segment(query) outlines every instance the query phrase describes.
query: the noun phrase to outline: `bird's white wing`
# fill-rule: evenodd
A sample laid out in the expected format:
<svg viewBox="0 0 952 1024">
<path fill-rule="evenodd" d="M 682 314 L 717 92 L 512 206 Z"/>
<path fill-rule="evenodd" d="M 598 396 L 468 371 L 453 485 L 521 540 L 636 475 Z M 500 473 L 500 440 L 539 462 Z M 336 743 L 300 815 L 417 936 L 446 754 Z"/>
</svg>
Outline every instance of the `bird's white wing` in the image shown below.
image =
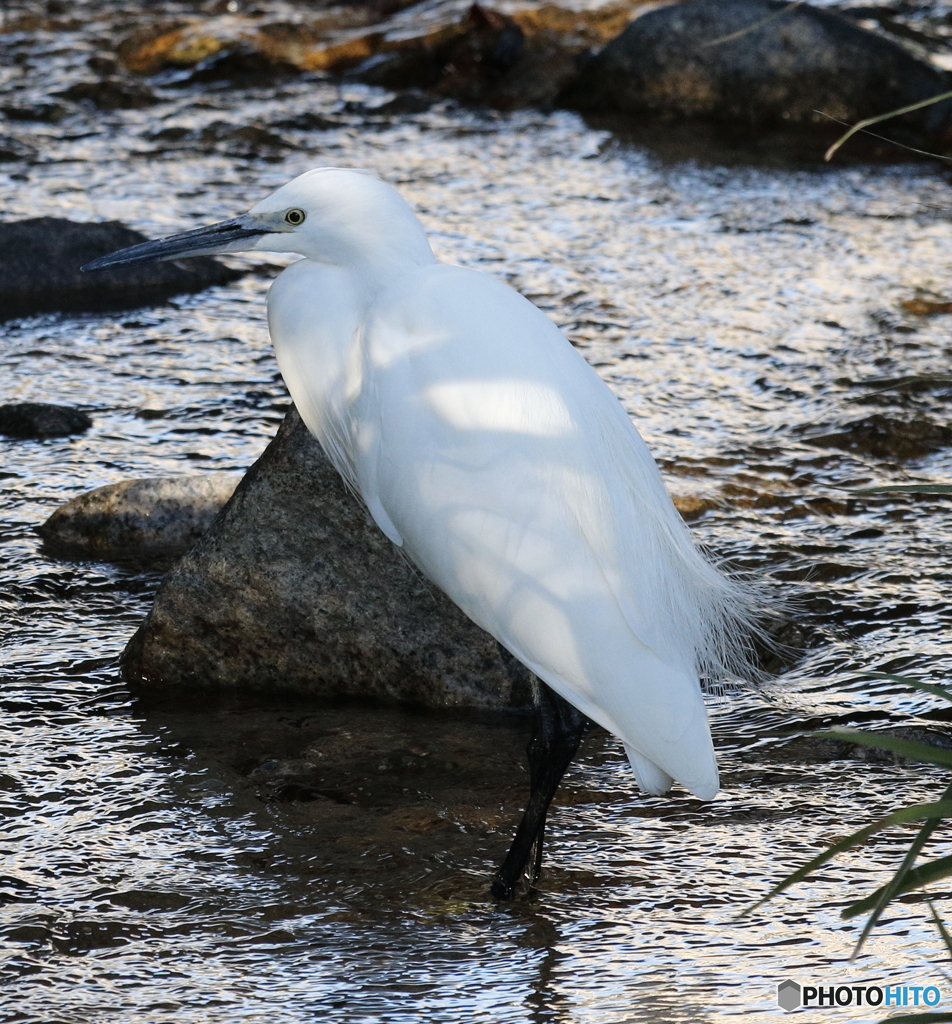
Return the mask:
<svg viewBox="0 0 952 1024">
<path fill-rule="evenodd" d="M 364 369 L 352 423 L 357 425 L 355 464 L 359 488 L 375 518 L 392 538 L 402 542 L 413 561 L 470 616 L 561 695 L 625 742 L 642 789 L 664 792 L 673 777 L 702 798 L 717 792 L 717 771 L 695 665 L 706 641 L 720 577 L 697 553 L 668 496 L 651 455 L 613 395 L 557 328 L 529 302 L 491 277 L 454 267 L 434 266 L 411 273 L 378 298 L 363 327 Z"/>
</svg>

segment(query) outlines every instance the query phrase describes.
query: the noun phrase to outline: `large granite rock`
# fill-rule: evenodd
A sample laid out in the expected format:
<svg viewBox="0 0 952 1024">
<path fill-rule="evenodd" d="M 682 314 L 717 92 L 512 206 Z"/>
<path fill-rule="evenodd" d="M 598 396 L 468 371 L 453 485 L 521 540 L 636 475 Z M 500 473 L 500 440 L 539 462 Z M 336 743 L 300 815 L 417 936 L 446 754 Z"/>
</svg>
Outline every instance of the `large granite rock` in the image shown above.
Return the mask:
<svg viewBox="0 0 952 1024">
<path fill-rule="evenodd" d="M 79 267 L 107 253 L 145 241 L 145 236 L 117 222 L 79 223 L 59 218 L 43 217 L 0 224 L 0 320 L 40 311 L 122 309 L 146 305 L 179 293 L 196 291 L 235 280 L 240 274 L 207 256 L 178 261 L 134 264 L 81 274 Z"/>
<path fill-rule="evenodd" d="M 247 474 L 211 528 L 168 574 L 157 595 L 154 607 L 122 655 L 126 678 L 145 684 L 254 689 L 329 696 L 367 696 L 416 702 L 435 707 L 458 705 L 503 708 L 530 703 L 530 674 L 421 576 L 375 526 L 362 506 L 348 491 L 293 409 L 268 449 Z"/>
<path fill-rule="evenodd" d="M 210 474 L 203 476 L 127 480 L 98 488 L 80 495 L 58 508 L 37 530 L 47 547 L 74 557 L 106 558 L 131 556 L 146 557 L 182 554 L 203 535 L 234 491 L 238 478 L 228 474 Z"/>
<path fill-rule="evenodd" d="M 561 103 L 586 112 L 706 118 L 744 126 L 776 124 L 825 124 L 840 132 L 841 128 L 816 112 L 850 123 L 926 99 L 949 90 L 948 77 L 897 42 L 862 27 L 835 13 L 779 0 L 686 0 L 642 14 L 590 61 L 561 95 Z M 875 131 L 897 139 L 941 145 L 950 141 L 952 103 L 947 101 L 877 125 Z"/>
</svg>

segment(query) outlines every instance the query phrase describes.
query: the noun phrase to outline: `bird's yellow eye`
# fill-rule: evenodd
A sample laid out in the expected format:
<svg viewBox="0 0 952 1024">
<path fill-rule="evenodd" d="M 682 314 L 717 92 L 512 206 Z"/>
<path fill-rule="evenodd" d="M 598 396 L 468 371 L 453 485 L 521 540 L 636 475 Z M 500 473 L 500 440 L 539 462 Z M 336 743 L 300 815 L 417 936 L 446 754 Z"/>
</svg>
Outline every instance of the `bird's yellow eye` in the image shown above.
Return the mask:
<svg viewBox="0 0 952 1024">
<path fill-rule="evenodd" d="M 302 210 L 294 208 L 286 212 L 284 218 L 287 223 L 293 226 L 298 226 L 303 223 L 306 218 L 306 213 Z"/>
</svg>

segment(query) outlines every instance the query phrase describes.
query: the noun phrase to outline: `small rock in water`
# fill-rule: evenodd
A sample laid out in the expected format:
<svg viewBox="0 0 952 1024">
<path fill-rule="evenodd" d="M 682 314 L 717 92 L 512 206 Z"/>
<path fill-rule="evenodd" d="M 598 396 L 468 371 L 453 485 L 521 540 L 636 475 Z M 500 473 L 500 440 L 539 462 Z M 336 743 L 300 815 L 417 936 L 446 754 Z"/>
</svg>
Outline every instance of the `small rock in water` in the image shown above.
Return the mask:
<svg viewBox="0 0 952 1024">
<path fill-rule="evenodd" d="M 182 126 L 171 126 L 146 133 L 144 137 L 159 144 L 163 150 L 182 149 L 210 152 L 218 151 L 237 159 L 262 159 L 274 162 L 282 159 L 297 146 L 259 125 L 236 125 L 223 121 L 216 121 L 200 129 L 189 129 Z"/>
<path fill-rule="evenodd" d="M 414 114 L 426 112 L 437 102 L 437 98 L 429 95 L 417 89 L 411 89 L 404 92 L 397 93 L 392 99 L 388 100 L 374 108 L 374 113 L 389 115 Z"/>
<path fill-rule="evenodd" d="M 709 511 L 719 507 L 719 503 L 715 499 L 692 496 L 679 496 L 675 495 L 672 500 L 683 519 L 689 522 L 700 517 Z"/>
<path fill-rule="evenodd" d="M 797 428 L 796 433 L 805 434 L 804 441 L 814 446 L 847 450 L 882 458 L 901 460 L 915 459 L 952 446 L 952 428 L 920 416 L 908 420 L 885 416 L 878 413 L 817 434 L 815 428 Z"/>
<path fill-rule="evenodd" d="M 897 43 L 832 12 L 778 0 L 686 0 L 644 12 L 581 69 L 581 74 L 562 94 L 561 103 L 586 112 L 704 118 L 741 125 L 792 124 L 823 124 L 842 131 L 830 118 L 849 123 L 939 95 L 949 89 L 945 74 Z M 945 101 L 877 125 L 877 134 L 941 145 L 952 120 L 952 102 Z"/>
<path fill-rule="evenodd" d="M 333 119 L 311 112 L 304 112 L 297 115 L 270 123 L 270 127 L 280 129 L 287 129 L 301 131 L 324 131 L 344 126 L 345 122 Z"/>
<path fill-rule="evenodd" d="M 29 105 L 9 105 L 0 107 L 0 111 L 11 121 L 30 121 L 42 123 L 56 123 L 69 116 L 72 111 L 65 104 L 46 102 Z"/>
<path fill-rule="evenodd" d="M 113 251 L 145 241 L 145 236 L 117 222 L 78 223 L 58 218 L 37 218 L 0 224 L 0 320 L 35 312 L 59 310 L 98 310 L 130 308 L 156 302 L 178 293 L 195 291 L 236 280 L 241 274 L 208 257 L 198 257 L 183 261 L 147 263 L 116 267 L 89 273 L 80 273 L 80 266 Z"/>
<path fill-rule="evenodd" d="M 36 158 L 38 153 L 34 147 L 11 136 L 0 136 L 0 162 L 10 162 L 24 160 L 32 160 Z"/>
<path fill-rule="evenodd" d="M 77 409 L 53 404 L 39 403 L 14 403 L 0 405 L 0 434 L 13 438 L 26 439 L 66 436 L 83 432 L 92 426 L 93 421 L 87 414 Z"/>
<path fill-rule="evenodd" d="M 208 476 L 129 480 L 95 489 L 73 499 L 55 511 L 37 531 L 48 546 L 71 554 L 91 557 L 172 555 L 185 552 L 199 539 L 231 496 L 237 483 L 236 477 L 222 473 Z"/>
<path fill-rule="evenodd" d="M 531 675 L 436 588 L 428 584 L 383 534 L 347 488 L 293 409 L 265 453 L 246 475 L 216 522 L 165 578 L 149 615 L 123 653 L 126 678 L 153 686 L 183 686 L 292 692 L 322 696 L 361 696 L 409 701 L 434 707 L 471 706 L 498 708 L 528 705 Z"/>
<path fill-rule="evenodd" d="M 919 316 L 931 316 L 952 313 L 952 302 L 946 301 L 933 301 L 920 297 L 912 299 L 901 301 L 899 306 L 907 312 Z"/>
<path fill-rule="evenodd" d="M 298 68 L 284 60 L 271 58 L 246 45 L 220 51 L 206 58 L 184 73 L 170 73 L 165 77 L 158 77 L 155 81 L 168 86 L 182 86 L 202 83 L 242 88 L 249 87 L 272 86 L 289 80 L 300 73 Z"/>
<path fill-rule="evenodd" d="M 101 78 L 106 78 L 115 75 L 119 70 L 118 60 L 110 54 L 101 52 L 92 54 L 87 60 L 86 63 L 90 70 Z"/>
<path fill-rule="evenodd" d="M 76 102 L 85 101 L 102 110 L 139 109 L 157 104 L 160 100 L 150 90 L 140 83 L 107 78 L 98 81 L 77 83 L 53 95 Z"/>
</svg>

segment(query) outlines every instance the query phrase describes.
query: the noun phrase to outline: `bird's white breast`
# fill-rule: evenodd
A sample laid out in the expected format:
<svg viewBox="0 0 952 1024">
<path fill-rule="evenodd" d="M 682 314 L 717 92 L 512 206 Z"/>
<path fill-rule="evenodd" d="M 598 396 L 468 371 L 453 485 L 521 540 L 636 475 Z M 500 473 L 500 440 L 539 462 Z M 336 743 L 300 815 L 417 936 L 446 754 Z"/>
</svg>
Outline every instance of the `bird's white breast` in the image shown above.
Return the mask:
<svg viewBox="0 0 952 1024">
<path fill-rule="evenodd" d="M 342 476 L 354 486 L 357 478 L 353 460 L 352 407 L 361 390 L 363 366 L 359 346 L 359 334 L 367 300 L 361 280 L 349 271 L 302 260 L 284 270 L 271 287 L 268 299 L 269 327 L 279 367 L 293 401 L 309 430 L 320 442 Z"/>
</svg>

